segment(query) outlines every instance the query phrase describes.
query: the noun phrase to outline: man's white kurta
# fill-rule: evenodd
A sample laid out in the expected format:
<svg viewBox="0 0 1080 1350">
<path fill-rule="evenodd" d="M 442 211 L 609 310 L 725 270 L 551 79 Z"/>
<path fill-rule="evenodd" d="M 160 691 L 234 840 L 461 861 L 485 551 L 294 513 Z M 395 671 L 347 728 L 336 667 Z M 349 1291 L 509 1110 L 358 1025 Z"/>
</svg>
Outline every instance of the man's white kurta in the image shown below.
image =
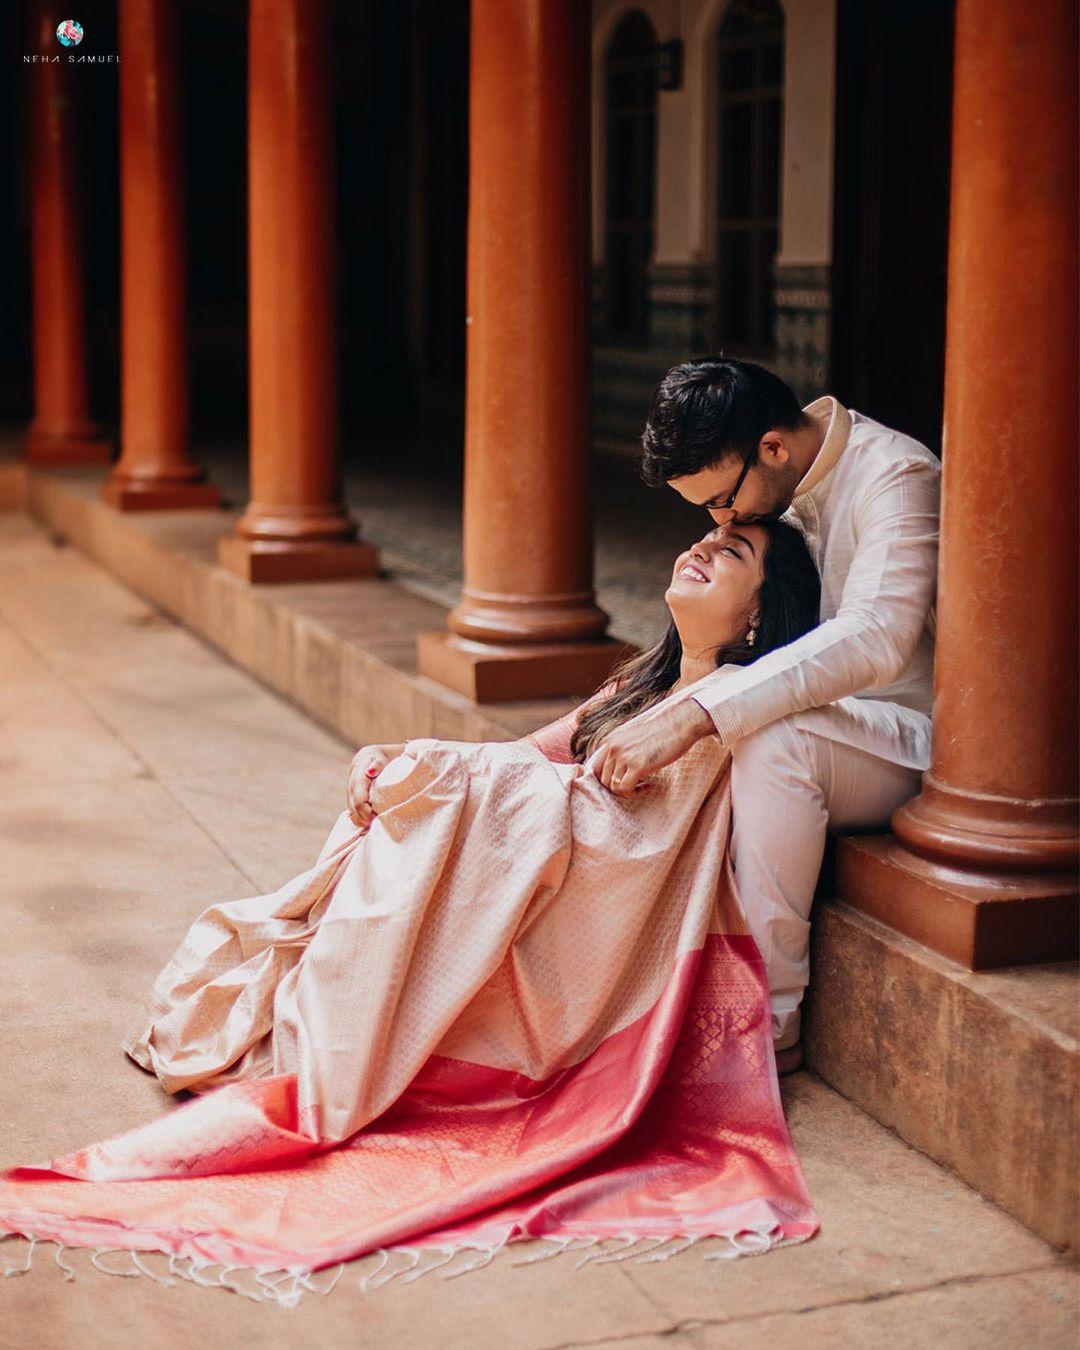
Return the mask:
<svg viewBox="0 0 1080 1350">
<path fill-rule="evenodd" d="M 822 423 L 826 434 L 816 459 L 798 487 L 786 519 L 802 528 L 822 578 L 820 627 L 745 667 L 725 666 L 684 690 L 710 714 L 722 742 L 731 745 L 769 723 L 788 716 L 801 728 L 919 771 L 929 767 L 940 486 L 940 463 L 926 446 L 826 397 L 809 404 L 805 412 Z"/>
</svg>

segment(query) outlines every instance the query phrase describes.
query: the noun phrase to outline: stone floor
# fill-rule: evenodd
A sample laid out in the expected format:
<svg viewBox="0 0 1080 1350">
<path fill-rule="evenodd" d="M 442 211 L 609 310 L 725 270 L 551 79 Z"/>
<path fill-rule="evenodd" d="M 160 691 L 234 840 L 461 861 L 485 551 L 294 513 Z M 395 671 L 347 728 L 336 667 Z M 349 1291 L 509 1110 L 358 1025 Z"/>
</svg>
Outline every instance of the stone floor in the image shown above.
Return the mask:
<svg viewBox="0 0 1080 1350">
<path fill-rule="evenodd" d="M 0 514 L 0 931 L 4 936 L 0 1009 L 6 1034 L 0 1084 L 1 1166 L 55 1154 L 153 1117 L 167 1105 L 154 1082 L 126 1061 L 116 1045 L 134 1004 L 192 919 L 208 903 L 266 891 L 309 864 L 338 812 L 350 749 L 121 586 L 70 547 L 59 547 L 25 515 Z M 330 1297 L 307 1296 L 291 1311 L 192 1285 L 105 1277 L 82 1251 L 66 1251 L 77 1278 L 66 1283 L 49 1246 L 39 1248 L 30 1274 L 0 1284 L 0 1347 L 69 1350 L 189 1346 L 427 1349 L 587 1347 L 848 1347 L 1074 1347 L 1078 1328 L 1076 1268 L 1006 1215 L 805 1073 L 784 1081 L 785 1107 L 823 1227 L 815 1240 L 756 1259 L 703 1264 L 700 1247 L 658 1263 L 573 1266 L 573 1256 L 515 1269 L 504 1260 L 458 1279 L 428 1278 L 362 1295 L 356 1283 L 373 1258 L 348 1266 Z M 10 1265 L 25 1244 L 7 1241 L 0 1248 Z"/>
</svg>

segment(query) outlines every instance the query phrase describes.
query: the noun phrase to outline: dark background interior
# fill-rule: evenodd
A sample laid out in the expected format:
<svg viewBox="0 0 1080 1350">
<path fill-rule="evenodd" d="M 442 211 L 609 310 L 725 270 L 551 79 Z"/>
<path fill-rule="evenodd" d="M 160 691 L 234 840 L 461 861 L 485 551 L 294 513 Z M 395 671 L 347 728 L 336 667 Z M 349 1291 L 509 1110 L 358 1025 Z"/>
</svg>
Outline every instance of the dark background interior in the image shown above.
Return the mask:
<svg viewBox="0 0 1080 1350">
<path fill-rule="evenodd" d="M 347 457 L 373 425 L 431 429 L 441 439 L 459 440 L 463 415 L 468 44 L 468 0 L 412 0 L 412 4 L 339 4 L 335 31 L 338 167 L 338 260 L 343 444 Z M 942 400 L 953 5 L 950 0 L 840 0 L 838 16 L 834 305 L 831 388 L 841 399 L 940 448 Z M 247 399 L 246 284 L 246 4 L 241 0 L 187 0 L 182 9 L 194 439 L 235 431 L 243 442 Z M 118 322 L 119 266 L 117 68 L 85 66 L 76 155 L 85 180 L 88 308 L 93 412 L 111 428 L 118 422 Z M 25 135 L 28 30 L 27 5 L 3 6 L 4 61 L 0 64 L 0 246 L 13 264 L 1 270 L 0 416 L 13 423 L 30 418 L 29 207 Z M 115 3 L 90 0 L 80 8 L 86 51 L 117 51 Z"/>
</svg>

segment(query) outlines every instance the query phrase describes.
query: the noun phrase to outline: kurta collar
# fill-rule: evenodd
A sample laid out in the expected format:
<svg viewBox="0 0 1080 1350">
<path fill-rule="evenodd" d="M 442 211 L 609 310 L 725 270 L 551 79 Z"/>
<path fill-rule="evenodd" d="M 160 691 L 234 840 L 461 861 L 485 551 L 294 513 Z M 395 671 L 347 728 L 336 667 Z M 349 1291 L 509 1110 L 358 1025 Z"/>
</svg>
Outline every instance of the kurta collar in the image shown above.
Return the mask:
<svg viewBox="0 0 1080 1350">
<path fill-rule="evenodd" d="M 851 413 L 834 396 L 825 395 L 806 406 L 802 411 L 819 422 L 827 422 L 826 433 L 821 447 L 814 461 L 796 488 L 795 495 L 796 499 L 810 492 L 822 482 L 835 466 L 847 445 L 852 425 Z"/>
</svg>

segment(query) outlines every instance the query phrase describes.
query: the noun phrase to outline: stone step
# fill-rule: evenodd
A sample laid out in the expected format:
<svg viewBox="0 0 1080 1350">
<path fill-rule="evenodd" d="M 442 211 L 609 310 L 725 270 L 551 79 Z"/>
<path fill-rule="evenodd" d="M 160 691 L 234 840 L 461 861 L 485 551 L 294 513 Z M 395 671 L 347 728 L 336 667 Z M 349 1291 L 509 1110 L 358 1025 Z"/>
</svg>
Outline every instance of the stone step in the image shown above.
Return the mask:
<svg viewBox="0 0 1080 1350">
<path fill-rule="evenodd" d="M 253 585 L 218 565 L 217 540 L 232 531 L 240 510 L 168 510 L 124 513 L 102 503 L 100 493 L 108 466 L 28 469 L 18 461 L 0 458 L 0 509 L 24 509 L 46 528 L 69 541 L 130 587 L 354 746 L 427 736 L 466 741 L 513 739 L 561 716 L 580 700 L 561 698 L 478 704 L 418 674 L 416 655 L 417 636 L 427 631 L 445 632 L 447 607 L 386 578 Z"/>
<path fill-rule="evenodd" d="M 806 1064 L 820 1078 L 921 1151 L 942 1164 L 1058 1248 L 1077 1250 L 1078 1176 L 1080 973 L 1075 962 L 972 972 L 837 900 L 818 900 L 813 915 L 811 985 L 804 1011 L 803 1035 Z"/>
</svg>

